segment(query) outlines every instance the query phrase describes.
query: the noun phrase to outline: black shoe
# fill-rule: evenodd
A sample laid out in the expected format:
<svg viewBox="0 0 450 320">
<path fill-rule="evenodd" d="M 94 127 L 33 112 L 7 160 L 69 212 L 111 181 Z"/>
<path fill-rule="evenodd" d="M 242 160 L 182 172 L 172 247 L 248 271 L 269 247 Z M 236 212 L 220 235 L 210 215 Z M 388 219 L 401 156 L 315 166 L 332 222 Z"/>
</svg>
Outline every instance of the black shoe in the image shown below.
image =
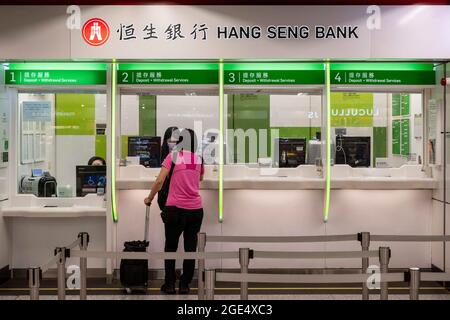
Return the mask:
<svg viewBox="0 0 450 320">
<path fill-rule="evenodd" d="M 161 287 L 161 291 L 166 294 L 175 294 L 176 292 L 175 287 L 174 285 L 170 286 L 170 285 L 163 284 Z"/>
<path fill-rule="evenodd" d="M 186 286 L 182 286 L 180 285 L 178 292 L 180 294 L 189 294 L 190 290 L 189 286 L 185 285 Z"/>
</svg>

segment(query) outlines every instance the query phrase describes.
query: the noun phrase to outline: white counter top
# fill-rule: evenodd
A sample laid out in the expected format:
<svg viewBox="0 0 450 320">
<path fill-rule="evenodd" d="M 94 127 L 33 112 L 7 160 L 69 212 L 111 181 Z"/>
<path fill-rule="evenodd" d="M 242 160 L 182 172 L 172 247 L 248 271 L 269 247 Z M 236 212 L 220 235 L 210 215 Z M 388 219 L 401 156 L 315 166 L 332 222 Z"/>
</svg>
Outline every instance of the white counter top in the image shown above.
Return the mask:
<svg viewBox="0 0 450 320">
<path fill-rule="evenodd" d="M 433 189 L 437 188 L 437 180 L 430 178 L 414 178 L 392 177 L 353 177 L 349 178 L 340 178 L 332 179 L 331 184 L 331 189 L 401 189 L 407 190 L 410 189 Z M 268 190 L 282 190 L 325 189 L 325 179 L 315 179 L 288 177 L 261 177 L 248 179 L 233 178 L 224 180 L 224 189 L 245 189 Z M 145 179 L 118 179 L 115 187 L 119 190 L 149 190 L 152 186 L 155 180 L 154 178 L 149 178 Z M 201 184 L 201 189 L 218 189 L 218 179 L 205 179 Z"/>
<path fill-rule="evenodd" d="M 16 217 L 35 218 L 67 218 L 90 217 L 106 217 L 106 208 L 97 207 L 81 206 L 74 206 L 70 207 L 10 207 L 2 208 L 1 213 L 3 217 L 10 218 Z"/>
</svg>

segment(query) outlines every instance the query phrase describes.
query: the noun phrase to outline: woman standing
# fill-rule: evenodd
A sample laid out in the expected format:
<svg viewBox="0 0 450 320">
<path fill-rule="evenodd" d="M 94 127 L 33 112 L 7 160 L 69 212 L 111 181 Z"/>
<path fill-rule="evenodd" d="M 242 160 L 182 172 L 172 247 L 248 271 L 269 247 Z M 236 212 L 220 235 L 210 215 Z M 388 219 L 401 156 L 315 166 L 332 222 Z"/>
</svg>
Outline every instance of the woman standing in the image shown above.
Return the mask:
<svg viewBox="0 0 450 320">
<path fill-rule="evenodd" d="M 161 213 L 165 228 L 165 252 L 176 252 L 178 247 L 179 237 L 183 233 L 185 252 L 195 252 L 197 245 L 197 235 L 201 227 L 203 216 L 203 210 L 202 201 L 199 191 L 199 185 L 203 178 L 204 168 L 201 158 L 195 154 L 197 147 L 197 140 L 194 131 L 190 129 L 184 129 L 179 133 L 180 138 L 173 151 L 167 155 L 162 164 L 162 168 L 148 197 L 144 199 L 144 203 L 150 207 L 156 195 L 161 188 L 173 165 L 174 166 L 170 184 L 168 196 L 165 208 Z M 180 278 L 179 289 L 180 294 L 189 294 L 189 285 L 192 280 L 195 267 L 195 260 L 183 260 L 183 272 Z M 168 294 L 174 294 L 176 277 L 175 272 L 175 260 L 165 260 L 165 282 L 161 288 L 162 291 Z"/>
</svg>

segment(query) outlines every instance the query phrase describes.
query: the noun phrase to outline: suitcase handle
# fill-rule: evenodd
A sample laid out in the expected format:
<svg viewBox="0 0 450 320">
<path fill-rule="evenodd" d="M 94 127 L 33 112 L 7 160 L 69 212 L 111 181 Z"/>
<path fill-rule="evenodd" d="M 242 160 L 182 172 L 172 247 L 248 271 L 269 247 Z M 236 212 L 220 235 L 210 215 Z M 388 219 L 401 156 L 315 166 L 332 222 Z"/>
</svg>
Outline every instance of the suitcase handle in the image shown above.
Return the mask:
<svg viewBox="0 0 450 320">
<path fill-rule="evenodd" d="M 144 235 L 144 241 L 148 241 L 148 231 L 149 227 L 150 213 L 150 206 L 146 206 L 148 205 L 144 206 L 146 207 L 145 217 L 145 221 L 144 228 L 145 226 Z"/>
</svg>

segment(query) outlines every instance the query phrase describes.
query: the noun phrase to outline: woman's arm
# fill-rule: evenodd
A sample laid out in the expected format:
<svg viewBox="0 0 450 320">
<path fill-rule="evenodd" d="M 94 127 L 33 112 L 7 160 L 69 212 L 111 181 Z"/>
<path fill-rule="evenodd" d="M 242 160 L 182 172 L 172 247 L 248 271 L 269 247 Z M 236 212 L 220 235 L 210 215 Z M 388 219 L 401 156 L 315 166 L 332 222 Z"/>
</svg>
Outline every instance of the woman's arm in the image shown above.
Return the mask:
<svg viewBox="0 0 450 320">
<path fill-rule="evenodd" d="M 156 195 L 160 190 L 161 189 L 164 182 L 169 173 L 169 169 L 162 167 L 158 176 L 147 198 L 144 199 L 144 203 L 147 205 L 150 205 Z"/>
</svg>

